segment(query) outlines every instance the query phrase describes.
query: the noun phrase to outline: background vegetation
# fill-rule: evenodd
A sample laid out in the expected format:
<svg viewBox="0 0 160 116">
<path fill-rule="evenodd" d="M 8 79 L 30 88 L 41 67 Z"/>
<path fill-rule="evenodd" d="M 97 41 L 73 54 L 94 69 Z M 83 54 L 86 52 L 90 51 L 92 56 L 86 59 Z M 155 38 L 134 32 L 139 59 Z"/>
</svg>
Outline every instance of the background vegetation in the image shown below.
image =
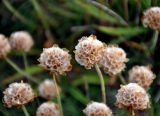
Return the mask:
<svg viewBox="0 0 160 116">
<path fill-rule="evenodd" d="M 66 116 L 83 116 L 82 108 L 83 110 L 89 101 L 101 101 L 101 92 L 98 78 L 94 70 L 86 70 L 77 63 L 75 63 L 73 50 L 79 39 L 83 36 L 88 36 L 91 34 L 96 34 L 98 39 L 108 44 L 117 44 L 127 52 L 127 57 L 131 60 L 127 63 L 127 67 L 123 74 L 123 75 L 127 81 L 127 72 L 133 65 L 150 65 L 157 76 L 149 91 L 152 98 L 152 108 L 143 113 L 139 112 L 139 115 L 149 116 L 148 115 L 160 116 L 160 103 L 159 99 L 160 95 L 160 80 L 159 82 L 160 74 L 160 59 L 159 61 L 160 53 L 159 51 L 160 47 L 160 41 L 156 42 L 156 49 L 150 49 L 153 43 L 153 39 L 154 31 L 150 29 L 144 28 L 141 22 L 141 18 L 143 11 L 152 6 L 160 6 L 160 0 L 96 0 L 100 5 L 90 1 L 92 0 L 2 0 L 0 3 L 0 33 L 2 33 L 9 37 L 12 32 L 20 30 L 26 30 L 30 32 L 34 39 L 35 43 L 34 47 L 28 54 L 28 58 L 30 67 L 26 71 L 33 75 L 37 80 L 41 81 L 47 78 L 52 78 L 49 74 L 38 66 L 38 62 L 37 60 L 44 47 L 49 47 L 54 43 L 58 44 L 60 47 L 69 49 L 73 57 L 72 58 L 73 70 L 65 76 L 60 78 L 62 83 L 60 83 L 63 92 L 62 99 L 64 111 Z M 37 91 L 37 84 L 30 81 L 18 73 L 4 61 L 0 60 L 0 96 L 2 100 L 4 90 L 11 82 L 23 80 L 31 84 L 35 91 Z M 127 115 L 126 110 L 115 108 L 115 95 L 121 83 L 116 77 L 109 77 L 105 74 L 107 97 L 107 103 L 111 108 L 116 116 L 122 116 Z M 8 109 L 4 107 L 3 102 L 0 102 L 0 115 L 11 116 L 23 115 L 22 109 Z M 27 105 L 30 114 L 34 116 L 37 108 L 42 103 L 46 101 L 39 97 L 35 101 Z M 21 53 L 12 52 L 9 57 L 22 68 L 24 67 Z M 89 94 L 85 92 L 89 90 Z M 85 85 L 88 83 L 89 87 Z"/>
</svg>

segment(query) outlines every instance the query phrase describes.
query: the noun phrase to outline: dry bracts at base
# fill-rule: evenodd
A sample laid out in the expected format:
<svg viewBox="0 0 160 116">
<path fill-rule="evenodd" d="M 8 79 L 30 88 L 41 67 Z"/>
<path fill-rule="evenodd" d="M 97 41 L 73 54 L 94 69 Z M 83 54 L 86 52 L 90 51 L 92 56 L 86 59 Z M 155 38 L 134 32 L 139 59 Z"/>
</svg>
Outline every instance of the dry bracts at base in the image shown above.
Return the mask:
<svg viewBox="0 0 160 116">
<path fill-rule="evenodd" d="M 142 87 L 135 83 L 129 83 L 129 84 L 121 86 L 121 87 L 118 91 L 117 95 L 116 96 L 117 101 L 116 104 L 119 108 L 131 108 L 135 110 L 142 110 L 146 109 L 150 107 L 150 102 L 149 97 L 145 90 Z"/>
<path fill-rule="evenodd" d="M 2 59 L 6 57 L 7 55 L 11 50 L 11 48 L 8 40 L 4 35 L 0 34 L 0 59 Z"/>
<path fill-rule="evenodd" d="M 26 83 L 20 82 L 22 83 L 18 83 L 17 82 L 10 84 L 8 88 L 2 93 L 4 93 L 4 97 L 3 99 L 5 106 L 9 108 L 14 107 L 21 107 L 23 105 L 27 104 L 29 102 L 33 101 L 35 97 L 35 95 L 30 85 Z"/>
<path fill-rule="evenodd" d="M 44 48 L 42 53 L 41 54 L 39 59 L 37 60 L 40 62 L 40 66 L 41 66 L 45 69 L 56 75 L 62 75 L 71 70 L 72 68 L 72 66 L 70 62 L 71 58 L 71 57 L 67 50 L 66 49 L 62 49 L 55 45 L 53 47 L 49 48 Z"/>
<path fill-rule="evenodd" d="M 58 105 L 52 102 L 47 102 L 42 104 L 41 104 L 37 110 L 36 115 L 37 116 L 60 116 L 60 111 Z"/>
<path fill-rule="evenodd" d="M 103 103 L 93 102 L 87 105 L 87 107 L 82 111 L 84 112 L 86 116 L 113 116 L 111 109 Z"/>
<path fill-rule="evenodd" d="M 46 100 L 51 100 L 55 97 L 57 96 L 57 90 L 56 92 L 55 82 L 51 80 L 47 79 L 46 80 L 42 82 L 39 86 L 38 91 L 39 91 L 39 95 L 43 98 L 48 99 Z M 58 87 L 59 92 L 60 90 L 60 88 Z"/>
<path fill-rule="evenodd" d="M 30 51 L 30 50 L 34 44 L 34 42 L 31 36 L 28 32 L 24 31 L 19 31 L 12 33 L 10 37 L 10 44 L 12 48 L 13 49 L 26 52 Z"/>
<path fill-rule="evenodd" d="M 78 63 L 83 66 L 85 66 L 86 69 L 91 69 L 97 62 L 98 64 L 98 62 L 102 56 L 102 50 L 104 46 L 104 44 L 100 41 L 99 41 L 95 35 L 92 35 L 88 37 L 82 37 L 79 41 L 79 42 L 75 48 L 74 54 L 75 52 L 75 58 Z"/>
<path fill-rule="evenodd" d="M 160 7 L 152 7 L 150 8 L 143 13 L 142 22 L 145 27 L 148 27 L 154 30 L 160 31 Z"/>
<path fill-rule="evenodd" d="M 115 75 L 121 72 L 126 66 L 126 62 L 128 62 L 128 59 L 126 58 L 126 54 L 124 50 L 121 48 L 117 46 L 109 45 L 107 47 L 106 45 L 104 49 L 103 50 L 102 57 L 99 62 L 99 63 L 102 67 L 104 70 L 104 72 L 110 75 Z"/>
<path fill-rule="evenodd" d="M 129 82 L 136 83 L 143 87 L 145 90 L 148 90 L 150 86 L 155 78 L 155 74 L 151 71 L 150 67 L 144 66 L 134 66 L 129 72 Z"/>
</svg>

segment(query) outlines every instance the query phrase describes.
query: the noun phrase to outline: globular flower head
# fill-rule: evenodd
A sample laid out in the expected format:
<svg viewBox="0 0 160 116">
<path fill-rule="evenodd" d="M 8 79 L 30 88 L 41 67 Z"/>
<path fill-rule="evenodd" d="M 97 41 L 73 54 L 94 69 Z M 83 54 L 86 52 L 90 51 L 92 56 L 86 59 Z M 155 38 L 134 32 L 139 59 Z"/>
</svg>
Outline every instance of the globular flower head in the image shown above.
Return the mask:
<svg viewBox="0 0 160 116">
<path fill-rule="evenodd" d="M 143 13 L 142 22 L 146 28 L 147 27 L 148 27 L 155 30 L 160 31 L 160 21 L 159 23 L 160 17 L 160 7 L 152 7 L 150 8 Z"/>
<path fill-rule="evenodd" d="M 71 58 L 71 57 L 68 52 L 67 50 L 59 48 L 58 46 L 54 45 L 53 47 L 49 48 L 44 48 L 42 53 L 41 54 L 39 59 L 37 60 L 40 62 L 40 66 L 41 66 L 45 69 L 50 71 L 52 73 L 56 75 L 60 75 L 64 74 L 72 69 L 72 66 L 70 62 Z"/>
<path fill-rule="evenodd" d="M 125 63 L 129 60 L 126 58 L 126 54 L 125 51 L 121 48 L 117 46 L 109 45 L 110 46 L 105 46 L 105 48 L 103 50 L 102 57 L 99 62 L 99 63 L 103 68 L 105 72 L 106 73 L 110 75 L 115 75 L 121 72 L 125 68 L 126 64 Z"/>
<path fill-rule="evenodd" d="M 33 101 L 35 97 L 35 95 L 30 85 L 26 83 L 20 82 L 22 83 L 18 83 L 17 82 L 10 84 L 8 88 L 3 92 L 4 94 L 4 98 L 3 98 L 5 106 L 9 108 L 14 107 L 21 107 L 23 105 L 28 103 L 29 102 Z"/>
<path fill-rule="evenodd" d="M 57 96 L 56 86 L 55 85 L 54 81 L 47 79 L 39 85 L 39 90 L 38 88 L 40 96 L 48 100 L 52 100 L 53 98 Z M 60 90 L 60 88 L 58 87 L 59 92 Z"/>
<path fill-rule="evenodd" d="M 111 109 L 103 103 L 93 102 L 87 105 L 87 107 L 82 111 L 84 112 L 86 116 L 113 116 Z"/>
<path fill-rule="evenodd" d="M 150 102 L 149 97 L 145 90 L 142 87 L 135 83 L 129 83 L 129 84 L 122 86 L 121 87 L 118 91 L 118 92 L 116 96 L 117 101 L 116 104 L 119 108 L 133 108 L 135 110 L 142 110 L 146 109 L 150 107 Z"/>
<path fill-rule="evenodd" d="M 24 31 L 19 31 L 12 33 L 10 37 L 10 44 L 12 48 L 18 50 L 26 52 L 30 51 L 30 50 L 34 44 L 34 42 L 31 36 L 28 32 Z"/>
<path fill-rule="evenodd" d="M 7 55 L 11 50 L 11 48 L 8 40 L 4 35 L 0 34 L 0 59 L 2 59 L 6 57 Z"/>
<path fill-rule="evenodd" d="M 37 110 L 36 115 L 37 116 L 60 116 L 60 110 L 58 105 L 52 102 L 46 102 L 42 104 L 41 104 Z"/>
<path fill-rule="evenodd" d="M 152 83 L 155 78 L 155 74 L 153 73 L 149 67 L 143 66 L 134 66 L 129 72 L 129 82 L 136 83 L 137 83 L 141 86 L 146 90 L 148 90 L 148 89 Z"/>
<path fill-rule="evenodd" d="M 78 63 L 83 66 L 85 66 L 85 68 L 90 69 L 97 63 L 98 63 L 98 62 L 102 56 L 102 50 L 104 46 L 104 45 L 101 41 L 97 40 L 97 39 L 95 35 L 91 35 L 88 37 L 82 37 L 79 41 L 79 42 L 75 48 L 75 58 Z"/>
</svg>

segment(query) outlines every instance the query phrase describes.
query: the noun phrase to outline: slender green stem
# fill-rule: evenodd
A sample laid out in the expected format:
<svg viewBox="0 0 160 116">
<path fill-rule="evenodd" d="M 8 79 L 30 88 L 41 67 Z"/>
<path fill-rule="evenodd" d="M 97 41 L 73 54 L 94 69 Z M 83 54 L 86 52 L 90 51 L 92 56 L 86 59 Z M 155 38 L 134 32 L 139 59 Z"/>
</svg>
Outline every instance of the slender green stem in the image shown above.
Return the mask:
<svg viewBox="0 0 160 116">
<path fill-rule="evenodd" d="M 119 74 L 118 76 L 122 84 L 127 84 L 127 83 L 123 76 L 121 75 L 123 74 Z"/>
<path fill-rule="evenodd" d="M 53 75 L 53 80 L 54 80 L 57 93 L 57 98 L 60 109 L 61 116 L 63 116 L 63 109 L 61 101 L 61 97 L 59 91 L 56 79 L 56 77 L 57 76 Z"/>
<path fill-rule="evenodd" d="M 150 48 L 152 53 L 154 50 L 155 50 L 158 39 L 159 32 L 157 31 L 156 30 L 151 41 L 151 45 L 152 44 Z"/>
<path fill-rule="evenodd" d="M 23 104 L 22 108 L 23 112 L 24 112 L 25 116 L 30 116 L 25 106 Z"/>
<path fill-rule="evenodd" d="M 6 62 L 10 65 L 19 73 L 26 77 L 30 80 L 38 84 L 38 81 L 34 79 L 35 78 L 31 76 L 27 73 L 19 68 L 13 61 L 8 58 L 5 58 Z"/>
<path fill-rule="evenodd" d="M 23 54 L 23 58 L 25 69 L 25 71 L 28 67 L 27 55 L 24 51 Z"/>
<path fill-rule="evenodd" d="M 86 95 L 88 99 L 89 100 L 90 100 L 89 87 L 89 85 L 86 79 L 86 77 L 83 77 L 84 81 L 84 83 Z"/>
<path fill-rule="evenodd" d="M 95 66 L 95 67 L 99 77 L 101 85 L 102 97 L 104 103 L 106 103 L 106 97 L 105 84 L 103 76 L 101 71 L 97 63 Z"/>
</svg>

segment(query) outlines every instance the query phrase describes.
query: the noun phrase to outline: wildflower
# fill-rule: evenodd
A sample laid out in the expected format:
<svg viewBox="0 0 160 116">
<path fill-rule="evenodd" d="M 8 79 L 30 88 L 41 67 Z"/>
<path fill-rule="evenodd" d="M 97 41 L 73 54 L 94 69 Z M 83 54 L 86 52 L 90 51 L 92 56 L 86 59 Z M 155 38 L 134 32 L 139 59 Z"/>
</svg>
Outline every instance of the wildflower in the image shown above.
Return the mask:
<svg viewBox="0 0 160 116">
<path fill-rule="evenodd" d="M 10 44 L 9 44 L 8 40 L 4 35 L 0 34 L 0 59 L 2 59 L 6 57 L 7 55 L 11 50 Z"/>
<path fill-rule="evenodd" d="M 121 48 L 117 46 L 109 45 L 110 46 L 105 46 L 105 48 L 103 50 L 102 57 L 99 62 L 100 64 L 103 68 L 105 72 L 106 73 L 110 75 L 115 75 L 119 73 L 123 70 L 124 70 L 125 66 L 126 66 L 125 63 L 129 60 L 126 58 L 126 54 L 125 51 Z"/>
<path fill-rule="evenodd" d="M 45 81 L 41 83 L 38 90 L 39 90 L 39 92 L 40 96 L 46 99 L 51 100 L 58 95 L 57 94 L 57 93 L 54 81 L 47 79 Z M 60 88 L 57 89 L 60 91 Z"/>
<path fill-rule="evenodd" d="M 10 44 L 12 48 L 18 50 L 27 52 L 30 51 L 30 50 L 32 47 L 34 43 L 34 42 L 31 36 L 28 32 L 24 31 L 18 31 L 13 33 L 12 33 L 10 37 Z"/>
<path fill-rule="evenodd" d="M 150 107 L 150 103 L 148 94 L 146 92 L 142 87 L 135 83 L 129 83 L 129 84 L 122 86 L 121 87 L 118 91 L 118 94 L 116 96 L 117 101 L 116 104 L 119 108 L 123 108 L 125 107 L 130 108 L 130 107 L 134 110 L 142 110 L 146 109 Z"/>
<path fill-rule="evenodd" d="M 39 59 L 37 60 L 40 62 L 40 66 L 41 66 L 45 69 L 56 75 L 60 75 L 64 74 L 72 69 L 72 67 L 70 63 L 71 57 L 68 52 L 67 50 L 63 49 L 60 48 L 54 45 L 53 47 L 49 48 L 44 48 L 42 53 L 41 54 Z"/>
<path fill-rule="evenodd" d="M 42 104 L 41 104 L 38 109 L 36 113 L 36 116 L 60 116 L 60 113 L 58 105 L 52 102 L 47 102 Z"/>
<path fill-rule="evenodd" d="M 33 101 L 34 97 L 35 99 L 35 94 L 34 94 L 32 89 L 30 85 L 26 83 L 20 82 L 22 83 L 18 83 L 17 82 L 10 84 L 8 88 L 2 93 L 4 93 L 4 97 L 3 99 L 6 106 L 7 107 L 9 108 L 14 107 L 21 107 L 23 105 L 28 103 L 29 102 Z"/>
<path fill-rule="evenodd" d="M 86 109 L 83 110 L 83 111 L 86 115 L 87 116 L 113 116 L 111 109 L 103 103 L 93 102 L 89 104 L 88 104 L 86 108 Z"/>
<path fill-rule="evenodd" d="M 142 22 L 146 28 L 147 27 L 148 27 L 155 30 L 160 31 L 160 21 L 159 23 L 160 17 L 160 7 L 152 7 L 148 9 L 143 13 Z"/>
<path fill-rule="evenodd" d="M 82 37 L 79 41 L 79 42 L 75 48 L 74 54 L 75 52 L 75 58 L 78 63 L 83 66 L 85 66 L 86 69 L 91 69 L 97 62 L 98 64 L 98 62 L 102 56 L 102 50 L 104 46 L 104 45 L 101 41 L 97 40 L 96 36 L 95 35 L 91 35 L 88 37 Z"/>
<path fill-rule="evenodd" d="M 129 82 L 136 83 L 137 83 L 141 86 L 146 90 L 148 90 L 148 89 L 155 78 L 155 74 L 153 73 L 149 67 L 141 66 L 134 66 L 129 72 Z"/>
</svg>

